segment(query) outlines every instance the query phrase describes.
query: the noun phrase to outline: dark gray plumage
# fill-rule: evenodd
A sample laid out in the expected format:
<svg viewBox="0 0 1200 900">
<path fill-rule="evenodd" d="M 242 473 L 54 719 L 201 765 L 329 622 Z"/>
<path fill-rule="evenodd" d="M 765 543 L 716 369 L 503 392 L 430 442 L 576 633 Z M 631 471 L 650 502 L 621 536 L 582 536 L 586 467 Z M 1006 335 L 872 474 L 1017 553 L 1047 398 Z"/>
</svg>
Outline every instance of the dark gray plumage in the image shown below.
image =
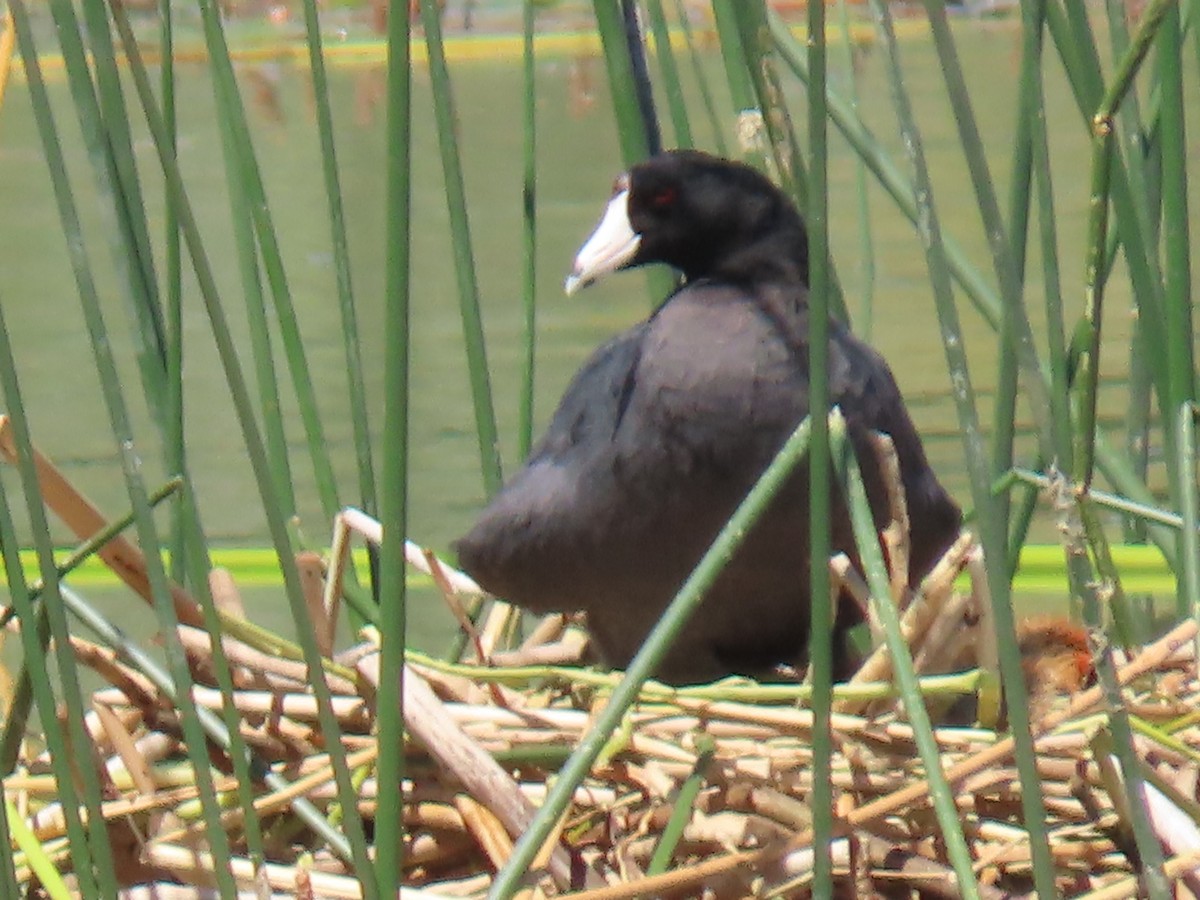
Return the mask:
<svg viewBox="0 0 1200 900">
<path fill-rule="evenodd" d="M 674 151 L 636 166 L 620 180 L 599 229 L 580 251 L 568 291 L 618 268 L 664 261 L 682 272 L 687 281 L 648 318 L 598 349 L 576 375 L 531 457 L 456 545 L 461 564 L 485 589 L 536 612 L 584 610 L 598 653 L 611 665 L 624 667 L 737 505 L 808 410 L 807 242 L 802 220 L 789 200 L 761 174 L 743 165 L 691 151 Z M 808 474 L 803 467 L 778 496 L 716 583 L 656 674 L 664 680 L 685 684 L 736 673 L 763 676 L 779 663 L 804 664 L 809 633 Z M 910 583 L 915 585 L 958 534 L 960 511 L 935 478 L 890 371 L 881 357 L 837 323 L 831 323 L 830 352 L 831 397 L 845 415 L 879 526 L 887 519 L 883 483 L 867 441 L 870 430 L 889 433 L 897 449 L 911 524 Z M 840 604 L 834 661 L 842 675 L 850 665 L 843 634 L 861 618 L 851 603 Z M 856 556 L 846 508 L 838 500 L 831 524 L 833 547 Z"/>
</svg>

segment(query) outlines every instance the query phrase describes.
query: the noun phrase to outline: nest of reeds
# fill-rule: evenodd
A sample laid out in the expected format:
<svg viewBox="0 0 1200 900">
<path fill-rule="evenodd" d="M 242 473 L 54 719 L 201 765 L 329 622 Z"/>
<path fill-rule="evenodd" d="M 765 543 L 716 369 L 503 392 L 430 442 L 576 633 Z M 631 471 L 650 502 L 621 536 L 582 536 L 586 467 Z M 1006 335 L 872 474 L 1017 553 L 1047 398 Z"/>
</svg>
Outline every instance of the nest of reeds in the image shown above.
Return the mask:
<svg viewBox="0 0 1200 900">
<path fill-rule="evenodd" d="M 523 878 L 530 895 L 608 898 L 646 896 L 805 897 L 813 868 L 813 720 L 804 683 L 766 684 L 730 679 L 710 685 L 676 689 L 649 682 L 591 769 Z M 402 791 L 376 781 L 379 654 L 371 638 L 338 655 L 324 673 L 365 832 L 369 838 L 379 806 L 403 797 L 405 896 L 470 897 L 487 893 L 571 752 L 581 743 L 620 677 L 578 663 L 583 633 L 562 616 L 543 622 L 518 650 L 496 650 L 513 612 L 497 603 L 470 634 L 468 660 L 451 664 L 411 653 L 404 667 L 403 708 L 407 731 Z M 1057 887 L 1065 896 L 1134 897 L 1145 874 L 1131 826 L 1130 795 L 1110 749 L 1108 724 L 1117 712 L 1140 723 L 1132 742 L 1143 786 L 1138 793 L 1179 895 L 1197 894 L 1200 836 L 1197 825 L 1200 687 L 1192 647 L 1197 624 L 1188 622 L 1136 654 L 1111 653 L 1120 697 L 1092 681 L 1073 632 L 1043 621 L 1022 629 L 1030 670 L 1036 763 Z M 957 672 L 926 679 L 928 708 L 941 725 L 933 731 L 981 896 L 991 898 L 1031 892 L 1031 843 L 1012 741 L 1003 731 L 1004 703 L 995 681 L 981 556 L 965 533 L 912 597 L 896 587 L 914 660 L 921 672 Z M 220 819 L 235 853 L 233 875 L 246 891 L 305 897 L 362 897 L 354 870 L 296 811 L 297 798 L 337 822 L 355 813 L 340 807 L 329 752 L 331 735 L 321 728 L 310 673 L 286 648 L 249 629 L 231 627 L 220 643 L 235 676 L 232 700 L 243 739 L 276 780 L 251 786 L 267 859 L 258 865 L 246 850 L 247 817 L 231 775 L 217 777 L 216 790 L 231 802 Z M 206 896 L 214 865 L 176 702 L 112 650 L 75 638 L 76 656 L 109 684 L 93 694 L 87 721 L 94 744 L 76 763 L 97 765 L 107 789 L 103 808 L 126 897 Z M 832 718 L 833 866 L 836 886 L 847 896 L 959 896 L 944 831 L 936 818 L 914 731 L 890 683 L 888 654 L 878 651 L 849 684 L 837 688 Z M 300 561 L 320 646 L 329 654 L 350 535 L 379 539 L 378 525 L 354 510 L 340 516 L 329 561 L 308 553 Z M 62 811 L 44 758 L 32 754 L 5 783 L 6 795 L 43 848 L 58 848 L 57 865 L 68 870 Z M 198 706 L 221 711 L 210 635 L 182 613 L 179 636 L 187 652 Z M 455 610 L 478 589 L 429 554 L 410 545 L 409 562 L 431 573 Z M 100 551 L 137 593 L 145 595 L 144 562 L 136 548 L 117 537 Z M 216 571 L 214 592 L 229 616 L 238 610 L 236 585 Z M 861 590 L 845 560 L 833 561 L 834 572 L 851 592 Z M 22 849 L 17 874 L 31 885 L 38 879 Z M 209 747 L 216 770 L 230 772 L 228 758 Z M 50 505 L 85 503 L 68 490 Z M 177 607 L 191 602 L 179 589 Z"/>
</svg>

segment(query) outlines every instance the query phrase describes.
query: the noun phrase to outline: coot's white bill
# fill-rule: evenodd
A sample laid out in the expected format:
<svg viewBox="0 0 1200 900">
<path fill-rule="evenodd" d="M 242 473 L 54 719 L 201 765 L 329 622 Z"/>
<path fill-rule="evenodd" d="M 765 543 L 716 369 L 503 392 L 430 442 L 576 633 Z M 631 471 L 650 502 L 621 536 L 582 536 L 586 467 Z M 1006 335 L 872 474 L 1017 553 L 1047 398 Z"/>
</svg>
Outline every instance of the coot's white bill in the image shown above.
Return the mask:
<svg viewBox="0 0 1200 900">
<path fill-rule="evenodd" d="M 614 271 L 629 263 L 637 252 L 641 238 L 631 227 L 628 212 L 629 189 L 624 189 L 615 194 L 609 202 L 597 228 L 579 250 L 575 259 L 572 273 L 566 280 L 564 288 L 568 297 L 604 275 Z"/>
</svg>

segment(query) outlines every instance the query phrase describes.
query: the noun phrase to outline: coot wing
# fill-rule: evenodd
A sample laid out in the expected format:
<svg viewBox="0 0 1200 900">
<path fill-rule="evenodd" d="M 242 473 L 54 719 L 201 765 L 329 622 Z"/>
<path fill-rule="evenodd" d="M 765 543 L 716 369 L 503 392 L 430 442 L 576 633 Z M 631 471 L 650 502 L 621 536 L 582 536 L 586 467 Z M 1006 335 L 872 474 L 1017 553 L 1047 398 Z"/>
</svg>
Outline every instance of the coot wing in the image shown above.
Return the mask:
<svg viewBox="0 0 1200 900">
<path fill-rule="evenodd" d="M 598 348 L 571 381 L 543 436 L 534 447 L 524 467 L 507 483 L 481 514 L 469 532 L 455 544 L 460 565 L 487 590 L 536 611 L 569 610 L 587 607 L 590 593 L 605 579 L 596 580 L 590 568 L 602 563 L 595 550 L 607 540 L 623 504 L 613 493 L 611 449 L 614 435 L 620 421 L 640 355 L 645 323 L 641 323 Z"/>
</svg>

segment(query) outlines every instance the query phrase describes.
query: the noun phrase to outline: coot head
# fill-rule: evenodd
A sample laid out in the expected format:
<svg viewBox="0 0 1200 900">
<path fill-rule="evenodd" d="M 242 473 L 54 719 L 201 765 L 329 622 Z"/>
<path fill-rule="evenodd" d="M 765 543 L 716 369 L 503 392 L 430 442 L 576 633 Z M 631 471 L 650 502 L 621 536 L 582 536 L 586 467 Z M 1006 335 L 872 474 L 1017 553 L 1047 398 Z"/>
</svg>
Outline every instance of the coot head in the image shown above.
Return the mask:
<svg viewBox="0 0 1200 900">
<path fill-rule="evenodd" d="M 635 166 L 615 181 L 613 194 L 595 231 L 579 251 L 565 287 L 568 295 L 613 271 L 659 261 L 680 270 L 689 282 L 704 278 L 717 278 L 736 283 L 773 278 L 807 283 L 807 240 L 803 221 L 790 200 L 761 173 L 745 164 L 724 160 L 699 151 L 667 151 Z"/>
</svg>

